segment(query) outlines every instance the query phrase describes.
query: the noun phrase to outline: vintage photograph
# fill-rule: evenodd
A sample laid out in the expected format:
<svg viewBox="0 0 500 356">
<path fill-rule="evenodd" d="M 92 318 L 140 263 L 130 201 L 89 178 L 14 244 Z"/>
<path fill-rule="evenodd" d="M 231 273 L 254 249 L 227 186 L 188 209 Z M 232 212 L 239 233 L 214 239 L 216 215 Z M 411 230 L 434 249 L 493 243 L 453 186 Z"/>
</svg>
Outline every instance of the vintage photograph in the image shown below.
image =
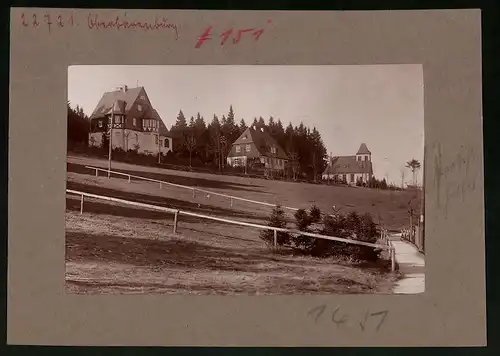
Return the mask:
<svg viewBox="0 0 500 356">
<path fill-rule="evenodd" d="M 66 222 L 66 292 L 76 294 L 174 294 L 207 295 L 354 294 L 417 294 L 425 291 L 424 136 L 424 94 L 422 65 L 327 65 L 305 66 L 261 65 L 77 65 L 68 67 Z"/>
</svg>

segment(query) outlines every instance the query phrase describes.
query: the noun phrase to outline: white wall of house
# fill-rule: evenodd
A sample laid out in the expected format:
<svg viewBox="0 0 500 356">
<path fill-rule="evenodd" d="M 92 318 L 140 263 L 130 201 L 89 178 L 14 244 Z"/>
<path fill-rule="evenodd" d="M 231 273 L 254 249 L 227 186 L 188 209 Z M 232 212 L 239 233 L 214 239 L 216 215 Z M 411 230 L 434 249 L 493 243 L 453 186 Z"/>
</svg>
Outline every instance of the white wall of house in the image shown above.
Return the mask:
<svg viewBox="0 0 500 356">
<path fill-rule="evenodd" d="M 232 167 L 243 166 L 245 166 L 247 161 L 247 157 L 245 156 L 237 156 L 235 157 L 227 157 L 227 164 Z"/>
<path fill-rule="evenodd" d="M 157 135 L 156 133 L 135 131 L 123 129 L 113 129 L 112 144 L 112 148 L 121 148 L 126 151 L 136 149 L 138 146 L 138 152 L 148 154 L 157 154 L 159 149 L 158 146 Z M 172 150 L 172 138 L 164 136 L 160 136 L 160 152 L 166 154 Z M 102 142 L 102 132 L 95 133 L 90 133 L 89 138 L 89 145 L 97 146 L 101 146 Z M 167 145 L 165 145 L 165 141 L 167 141 Z"/>
<path fill-rule="evenodd" d="M 356 184 L 356 183 L 358 179 L 362 179 L 363 182 L 368 182 L 369 178 L 370 178 L 368 173 L 355 173 L 353 174 L 345 174 L 345 179 L 348 184 Z M 344 174 L 323 174 L 322 177 L 324 180 L 337 178 L 337 179 L 342 180 Z"/>
<path fill-rule="evenodd" d="M 281 159 L 266 157 L 260 157 L 260 162 L 264 164 L 266 168 L 270 168 L 276 170 L 284 170 L 285 166 L 285 160 Z M 247 158 L 246 156 L 236 156 L 232 157 L 227 157 L 227 161 L 228 165 L 233 167 L 238 166 L 243 166 L 246 164 Z"/>
<path fill-rule="evenodd" d="M 276 158 L 266 157 L 262 157 L 260 158 L 261 162 L 265 164 L 265 168 L 267 168 L 275 170 L 284 170 L 285 166 L 285 160 Z"/>
</svg>

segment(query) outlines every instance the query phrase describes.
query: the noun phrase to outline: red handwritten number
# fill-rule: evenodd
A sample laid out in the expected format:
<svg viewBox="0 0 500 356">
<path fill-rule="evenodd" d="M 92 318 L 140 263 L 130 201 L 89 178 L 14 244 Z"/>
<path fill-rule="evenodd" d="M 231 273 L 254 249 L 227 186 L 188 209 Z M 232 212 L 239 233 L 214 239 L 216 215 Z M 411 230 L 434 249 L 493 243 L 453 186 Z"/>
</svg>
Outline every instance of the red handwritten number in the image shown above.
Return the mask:
<svg viewBox="0 0 500 356">
<path fill-rule="evenodd" d="M 253 34 L 255 38 L 255 41 L 257 41 L 264 31 L 264 29 L 260 29 L 260 30 L 254 32 Z"/>
<path fill-rule="evenodd" d="M 211 39 L 211 30 L 213 26 L 209 26 L 203 33 L 199 38 L 195 48 L 200 48 L 203 43 L 207 40 Z"/>
<path fill-rule="evenodd" d="M 58 15 L 57 20 L 57 24 L 58 22 L 59 27 L 62 27 L 60 28 L 64 27 L 62 17 L 61 15 Z"/>
<path fill-rule="evenodd" d="M 45 14 L 46 24 L 47 22 L 49 32 L 50 32 L 52 23 L 50 16 L 50 14 Z"/>
<path fill-rule="evenodd" d="M 240 42 L 241 38 L 243 33 L 252 31 L 254 29 L 245 29 L 243 30 L 239 30 L 236 37 L 234 38 L 233 39 L 233 43 L 235 44 Z"/>
<path fill-rule="evenodd" d="M 30 25 L 26 22 L 25 18 L 25 14 L 23 12 L 21 15 L 22 23 L 22 24 L 24 27 L 28 27 Z"/>
<path fill-rule="evenodd" d="M 224 44 L 227 40 L 231 33 L 232 33 L 233 29 L 232 28 L 228 30 L 227 30 L 220 35 L 221 39 L 221 43 L 220 44 L 221 46 L 224 45 Z"/>
<path fill-rule="evenodd" d="M 38 27 L 39 25 L 39 21 L 38 23 L 36 14 L 33 14 L 33 25 L 34 27 Z"/>
</svg>

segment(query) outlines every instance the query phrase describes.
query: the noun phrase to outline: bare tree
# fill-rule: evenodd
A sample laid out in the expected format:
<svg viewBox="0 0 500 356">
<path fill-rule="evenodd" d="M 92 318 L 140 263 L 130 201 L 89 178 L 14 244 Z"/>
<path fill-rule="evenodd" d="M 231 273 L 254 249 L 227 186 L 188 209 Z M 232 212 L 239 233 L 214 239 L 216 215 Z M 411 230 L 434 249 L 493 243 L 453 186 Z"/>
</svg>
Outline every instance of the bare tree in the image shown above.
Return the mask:
<svg viewBox="0 0 500 356">
<path fill-rule="evenodd" d="M 416 173 L 419 168 L 420 170 L 421 164 L 418 160 L 417 160 L 413 158 L 413 159 L 409 161 L 406 163 L 406 167 L 411 169 L 413 177 L 413 184 L 415 187 L 416 183 Z"/>
<path fill-rule="evenodd" d="M 192 165 L 192 153 L 196 148 L 197 147 L 196 140 L 193 133 L 189 133 L 184 139 L 184 144 L 183 142 L 184 147 L 188 150 L 189 154 L 189 166 L 191 169 Z"/>
<path fill-rule="evenodd" d="M 294 151 L 289 153 L 289 158 L 292 169 L 293 175 L 293 180 L 296 180 L 297 175 L 299 167 L 298 160 L 299 162 L 299 157 L 297 153 Z"/>
</svg>

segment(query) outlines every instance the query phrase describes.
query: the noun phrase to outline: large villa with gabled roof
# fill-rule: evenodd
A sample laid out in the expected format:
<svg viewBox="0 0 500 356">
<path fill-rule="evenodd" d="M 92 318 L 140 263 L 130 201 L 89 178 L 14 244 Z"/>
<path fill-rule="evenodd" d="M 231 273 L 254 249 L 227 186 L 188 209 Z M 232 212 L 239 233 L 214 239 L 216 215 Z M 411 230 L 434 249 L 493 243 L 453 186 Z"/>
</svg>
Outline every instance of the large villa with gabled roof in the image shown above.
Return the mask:
<svg viewBox="0 0 500 356">
<path fill-rule="evenodd" d="M 131 150 L 146 154 L 157 154 L 160 152 L 165 154 L 172 150 L 172 140 L 166 127 L 158 113 L 153 107 L 149 99 L 144 87 L 129 88 L 125 85 L 104 93 L 90 117 L 90 122 L 89 145 L 94 146 L 99 146 L 102 144 L 103 134 L 107 133 L 113 116 L 112 132 L 111 143 L 113 148 L 120 148 L 126 151 Z"/>
</svg>

